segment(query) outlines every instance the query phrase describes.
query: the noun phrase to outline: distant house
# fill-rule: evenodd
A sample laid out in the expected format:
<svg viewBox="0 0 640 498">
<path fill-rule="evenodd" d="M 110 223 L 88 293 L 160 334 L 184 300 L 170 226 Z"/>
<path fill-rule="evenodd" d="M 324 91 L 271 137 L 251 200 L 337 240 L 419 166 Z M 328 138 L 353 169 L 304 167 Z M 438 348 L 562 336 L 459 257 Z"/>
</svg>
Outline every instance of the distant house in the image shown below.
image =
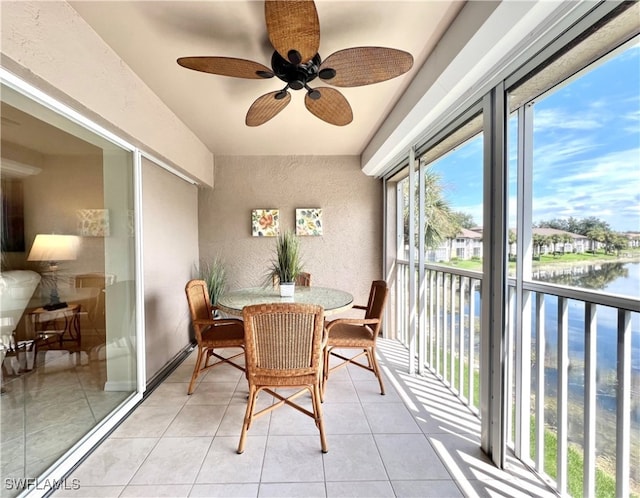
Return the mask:
<svg viewBox="0 0 640 498">
<path fill-rule="evenodd" d="M 474 258 L 482 258 L 482 233 L 477 231 L 462 228 L 454 239 L 446 239 L 436 250 L 427 250 L 426 255 L 426 259 L 430 262 L 449 261 L 454 258 L 462 260 L 466 260 Z"/>
<path fill-rule="evenodd" d="M 465 260 L 473 258 L 482 258 L 482 234 L 475 231 L 463 228 L 452 242 L 452 255 L 459 259 Z"/>
<path fill-rule="evenodd" d="M 640 247 L 640 233 L 638 232 L 627 232 L 621 235 L 625 236 L 627 239 L 629 248 L 636 248 Z"/>
</svg>

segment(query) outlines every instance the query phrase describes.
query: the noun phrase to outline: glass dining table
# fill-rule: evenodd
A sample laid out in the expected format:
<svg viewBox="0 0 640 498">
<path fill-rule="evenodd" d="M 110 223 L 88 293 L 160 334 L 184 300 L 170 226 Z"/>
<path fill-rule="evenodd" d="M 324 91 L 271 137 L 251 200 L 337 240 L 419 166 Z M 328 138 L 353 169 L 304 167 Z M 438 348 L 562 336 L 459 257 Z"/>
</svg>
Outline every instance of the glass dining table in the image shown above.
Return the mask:
<svg viewBox="0 0 640 498">
<path fill-rule="evenodd" d="M 350 293 L 337 289 L 313 286 L 304 286 L 296 287 L 293 297 L 281 297 L 278 288 L 268 287 L 256 287 L 240 289 L 226 293 L 218 299 L 217 306 L 222 312 L 232 315 L 241 316 L 243 308 L 248 305 L 272 303 L 296 303 L 322 305 L 325 315 L 330 315 L 350 309 L 353 305 L 353 297 Z"/>
</svg>

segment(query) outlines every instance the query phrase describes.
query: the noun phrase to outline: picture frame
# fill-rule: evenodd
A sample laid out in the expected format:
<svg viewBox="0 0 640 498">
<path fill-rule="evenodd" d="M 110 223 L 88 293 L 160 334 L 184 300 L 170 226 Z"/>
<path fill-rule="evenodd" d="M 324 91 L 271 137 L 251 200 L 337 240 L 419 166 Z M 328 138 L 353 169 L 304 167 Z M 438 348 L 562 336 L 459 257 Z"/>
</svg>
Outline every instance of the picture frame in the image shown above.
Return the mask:
<svg viewBox="0 0 640 498">
<path fill-rule="evenodd" d="M 264 208 L 260 209 L 252 209 L 251 222 L 252 236 L 257 237 L 275 237 L 279 235 L 280 231 L 279 221 L 280 217 L 279 209 Z"/>
<path fill-rule="evenodd" d="M 323 236 L 323 231 L 322 208 L 296 208 L 296 235 L 301 236 Z"/>
<path fill-rule="evenodd" d="M 78 233 L 80 236 L 93 237 L 105 237 L 110 235 L 109 209 L 81 209 L 76 211 L 78 226 Z"/>
</svg>

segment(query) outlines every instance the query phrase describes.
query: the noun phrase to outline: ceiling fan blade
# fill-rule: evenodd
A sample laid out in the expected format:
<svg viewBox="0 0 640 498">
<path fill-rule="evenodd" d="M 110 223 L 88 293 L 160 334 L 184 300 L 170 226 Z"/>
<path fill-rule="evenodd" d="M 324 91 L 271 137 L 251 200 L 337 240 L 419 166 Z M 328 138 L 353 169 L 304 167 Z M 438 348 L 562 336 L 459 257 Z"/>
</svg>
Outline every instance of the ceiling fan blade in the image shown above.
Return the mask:
<svg viewBox="0 0 640 498">
<path fill-rule="evenodd" d="M 263 95 L 254 101 L 247 113 L 245 122 L 247 126 L 258 126 L 264 124 L 275 116 L 288 105 L 291 99 L 290 93 L 285 90 L 280 90 Z"/>
<path fill-rule="evenodd" d="M 265 0 L 265 14 L 267 30 L 271 44 L 279 54 L 293 64 L 305 63 L 313 58 L 318 51 L 320 43 L 320 32 L 319 21 L 315 4 L 312 0 Z"/>
<path fill-rule="evenodd" d="M 401 75 L 410 70 L 413 64 L 413 58 L 410 53 L 396 49 L 381 47 L 355 47 L 338 51 L 328 56 L 320 66 L 319 77 L 331 85 L 342 87 L 353 87 L 367 85 L 384 81 Z M 329 70 L 335 71 L 335 76 L 332 76 L 333 72 Z"/>
<path fill-rule="evenodd" d="M 193 57 L 182 57 L 176 60 L 180 66 L 198 71 L 226 76 L 251 79 L 255 79 L 270 78 L 274 76 L 273 72 L 267 67 L 259 63 L 248 60 L 228 57 L 197 56 Z"/>
<path fill-rule="evenodd" d="M 305 105 L 309 111 L 317 117 L 326 122 L 339 126 L 343 126 L 349 124 L 353 119 L 353 115 L 351 107 L 345 97 L 337 90 L 327 87 L 320 87 L 314 89 L 312 93 L 305 94 Z M 312 97 L 313 92 L 316 98 Z"/>
</svg>

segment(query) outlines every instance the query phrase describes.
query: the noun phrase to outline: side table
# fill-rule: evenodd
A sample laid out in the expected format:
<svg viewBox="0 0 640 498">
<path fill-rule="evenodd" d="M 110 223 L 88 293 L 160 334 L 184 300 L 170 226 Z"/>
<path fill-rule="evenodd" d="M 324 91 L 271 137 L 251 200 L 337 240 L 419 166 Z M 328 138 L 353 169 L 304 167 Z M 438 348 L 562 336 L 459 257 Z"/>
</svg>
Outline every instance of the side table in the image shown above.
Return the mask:
<svg viewBox="0 0 640 498">
<path fill-rule="evenodd" d="M 81 309 L 81 305 L 76 303 L 69 303 L 67 307 L 55 310 L 47 310 L 41 307 L 33 310 L 29 312 L 29 321 L 31 324 L 33 332 L 33 337 L 41 344 L 51 346 L 51 339 L 56 339 L 60 348 L 62 348 L 65 341 L 75 342 L 79 346 L 81 342 L 80 313 Z"/>
</svg>

